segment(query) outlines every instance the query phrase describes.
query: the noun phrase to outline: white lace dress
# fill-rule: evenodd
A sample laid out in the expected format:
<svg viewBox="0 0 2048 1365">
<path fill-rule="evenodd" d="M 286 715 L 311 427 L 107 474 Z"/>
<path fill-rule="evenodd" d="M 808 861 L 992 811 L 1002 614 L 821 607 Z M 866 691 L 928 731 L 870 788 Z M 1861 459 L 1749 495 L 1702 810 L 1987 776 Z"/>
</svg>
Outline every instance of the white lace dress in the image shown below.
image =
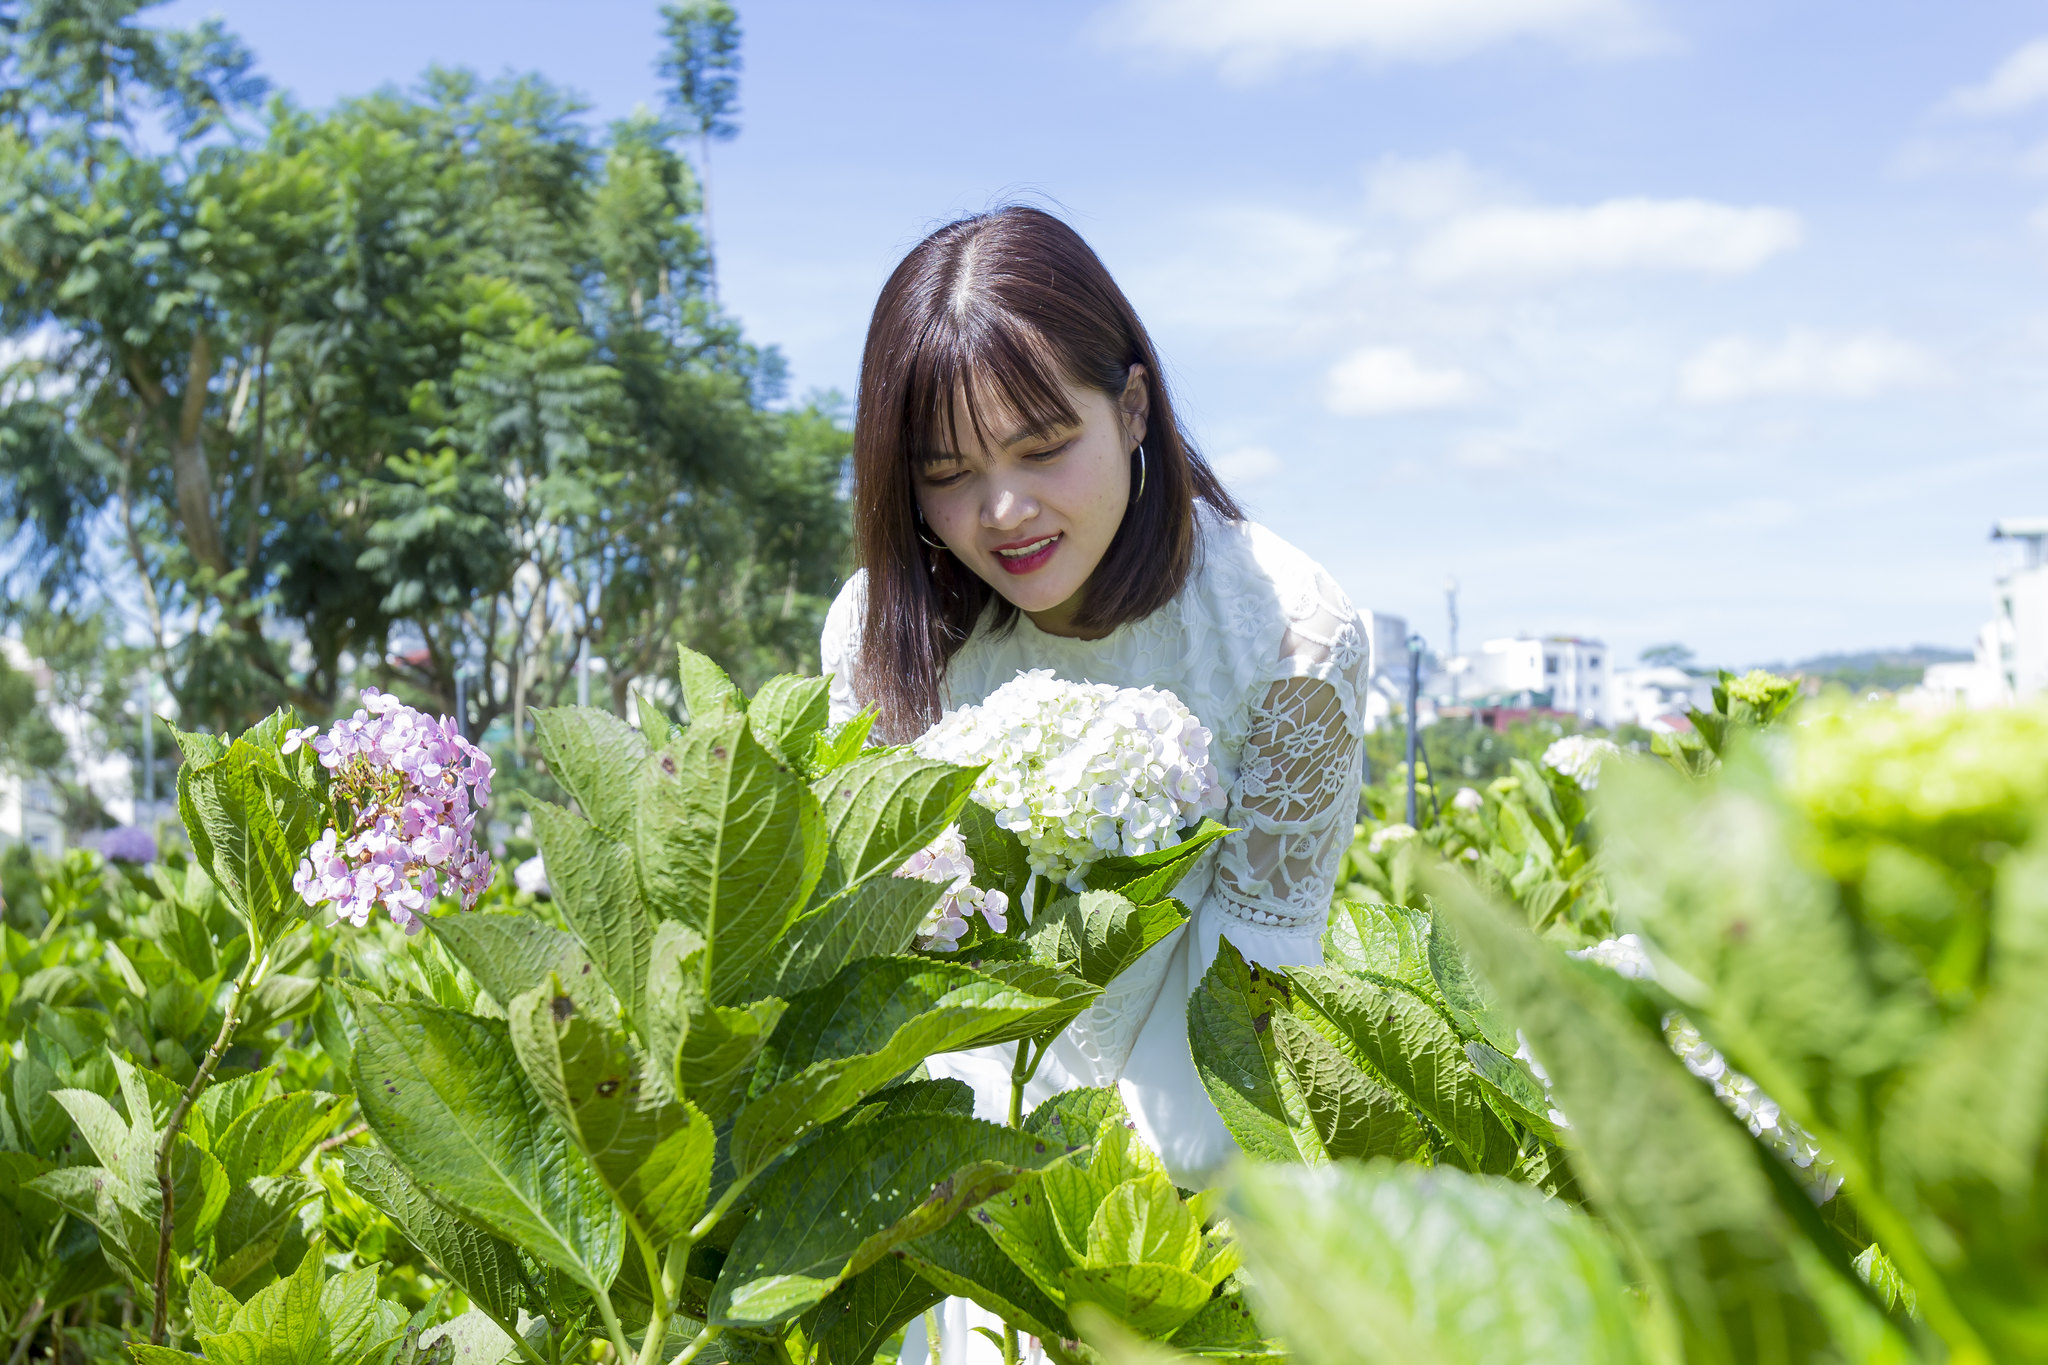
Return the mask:
<svg viewBox="0 0 2048 1365">
<path fill-rule="evenodd" d="M 1117 1085 L 1142 1134 L 1185 1187 L 1207 1184 L 1235 1149 L 1195 1073 L 1186 1036 L 1186 1003 L 1226 935 L 1248 959 L 1272 966 L 1318 963 L 1336 870 L 1353 828 L 1360 780 L 1370 633 L 1332 579 L 1309 557 L 1253 522 L 1231 523 L 1203 515 L 1196 566 L 1176 599 L 1149 616 L 1093 641 L 1048 635 L 1022 616 L 1007 635 L 978 630 L 948 664 L 942 702 L 948 708 L 977 703 L 1023 669 L 1048 668 L 1069 681 L 1170 688 L 1214 734 L 1212 753 L 1229 800 L 1223 820 L 1238 830 L 1200 861 L 1175 892 L 1191 910 L 1190 924 L 1153 948 L 1060 1037 L 1024 1094 L 1028 1106 L 1070 1087 Z M 829 611 L 822 639 L 823 670 L 833 675 L 833 719 L 852 717 L 862 704 L 851 682 L 865 592 L 865 575 L 855 574 Z M 931 1072 L 968 1081 L 984 1118 L 1007 1119 L 1012 1047 L 932 1058 Z"/>
</svg>

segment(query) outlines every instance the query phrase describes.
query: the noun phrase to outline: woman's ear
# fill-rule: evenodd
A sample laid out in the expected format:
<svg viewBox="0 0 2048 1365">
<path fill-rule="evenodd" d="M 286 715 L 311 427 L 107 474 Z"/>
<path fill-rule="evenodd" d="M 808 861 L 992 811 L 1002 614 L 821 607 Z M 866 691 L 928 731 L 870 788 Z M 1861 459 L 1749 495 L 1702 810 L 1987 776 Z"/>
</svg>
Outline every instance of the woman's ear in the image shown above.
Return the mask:
<svg viewBox="0 0 2048 1365">
<path fill-rule="evenodd" d="M 1126 383 L 1118 401 L 1118 407 L 1123 420 L 1128 442 L 1134 446 L 1142 442 L 1149 425 L 1150 391 L 1145 367 L 1137 362 L 1128 367 Z"/>
</svg>

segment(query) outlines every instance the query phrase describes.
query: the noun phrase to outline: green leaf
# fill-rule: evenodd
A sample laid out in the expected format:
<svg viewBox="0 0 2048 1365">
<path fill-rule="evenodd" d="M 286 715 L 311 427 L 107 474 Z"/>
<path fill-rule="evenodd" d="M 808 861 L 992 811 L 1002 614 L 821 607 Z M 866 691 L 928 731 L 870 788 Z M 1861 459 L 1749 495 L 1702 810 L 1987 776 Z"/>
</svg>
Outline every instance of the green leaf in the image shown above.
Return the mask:
<svg viewBox="0 0 2048 1365">
<path fill-rule="evenodd" d="M 1629 1289 L 1613 1252 L 1591 1220 L 1525 1187 L 1453 1171 L 1378 1163 L 1308 1169 L 1253 1165 L 1242 1170 L 1232 1196 L 1233 1225 L 1260 1290 L 1262 1326 L 1318 1365 L 1407 1365 L 1415 1361 L 1486 1365 L 1502 1361 L 1570 1361 L 1577 1365 L 1633 1365 L 1644 1358 L 1631 1319 Z"/>
<path fill-rule="evenodd" d="M 1403 982 L 1433 996 L 1438 992 L 1430 965 L 1431 920 L 1425 912 L 1398 905 L 1339 900 L 1333 907 L 1323 941 L 1327 965 Z"/>
<path fill-rule="evenodd" d="M 917 1273 L 906 1261 L 889 1256 L 837 1287 L 806 1322 L 806 1337 L 822 1346 L 822 1359 L 837 1365 L 867 1365 L 907 1322 L 944 1300 L 947 1293 Z"/>
<path fill-rule="evenodd" d="M 983 959 L 977 965 L 977 971 L 1015 990 L 1039 997 L 1045 1002 L 1036 1014 L 1018 1023 L 1013 1037 L 1041 1038 L 1059 1033 L 1101 996 L 1102 989 L 1074 975 L 1031 961 Z"/>
<path fill-rule="evenodd" d="M 1173 899 L 1140 906 L 1115 891 L 1092 891 L 1061 901 L 1026 932 L 1026 940 L 1036 961 L 1068 971 L 1097 986 L 1107 986 L 1154 946 L 1187 921 L 1187 908 Z"/>
<path fill-rule="evenodd" d="M 1288 970 L 1295 1008 L 1352 1060 L 1430 1121 L 1454 1150 L 1460 1164 L 1472 1170 L 1503 1174 L 1514 1166 L 1518 1143 L 1495 1115 L 1461 1041 L 1432 1006 L 1406 990 L 1378 987 L 1331 967 L 1299 967 Z"/>
<path fill-rule="evenodd" d="M 714 1141 L 710 1123 L 692 1104 L 645 1093 L 646 1069 L 622 1035 L 580 1009 L 573 998 L 553 983 L 515 998 L 508 1012 L 511 1040 L 537 1095 L 581 1151 L 645 1243 L 659 1252 L 686 1234 L 703 1211 L 710 1180 Z"/>
<path fill-rule="evenodd" d="M 257 944 L 268 945 L 304 916 L 305 906 L 291 882 L 300 862 L 325 822 L 326 811 L 317 797 L 265 766 L 251 746 L 236 742 L 222 759 L 193 768 L 180 786 L 189 797 L 198 832 L 187 826 L 196 852 L 205 845 L 205 869 L 231 907 L 245 920 Z"/>
<path fill-rule="evenodd" d="M 434 935 L 497 1003 L 508 1010 L 513 999 L 546 983 L 551 976 L 559 978 L 569 993 L 588 1011 L 609 1008 L 609 993 L 577 938 L 521 913 L 430 917 L 428 923 Z"/>
<path fill-rule="evenodd" d="M 596 1294 L 602 1294 L 618 1271 L 623 1247 L 620 1217 L 595 1174 L 557 1126 L 545 1117 L 539 1098 L 525 1081 L 503 1024 L 421 1004 L 389 1004 L 359 993 L 355 1001 L 359 1033 L 353 1066 L 358 1099 L 371 1126 L 424 1193 L 528 1251 Z"/>
<path fill-rule="evenodd" d="M 821 802 L 843 886 L 853 886 L 870 877 L 892 873 L 914 852 L 924 847 L 958 816 L 981 770 L 924 759 L 905 749 L 868 751 L 844 767 L 817 780 L 812 788 Z"/>
<path fill-rule="evenodd" d="M 1519 1048 L 1512 1027 L 1506 1022 L 1484 985 L 1474 976 L 1465 952 L 1440 914 L 1433 917 L 1428 946 L 1430 973 L 1441 998 L 1463 1036 L 1480 1038 L 1497 1050 L 1510 1055 Z"/>
<path fill-rule="evenodd" d="M 979 1209 L 903 1246 L 906 1262 L 947 1293 L 964 1297 L 1040 1339 L 1056 1341 L 1073 1337 L 1075 1332 L 1062 1307 L 1032 1282 L 990 1236 L 988 1215 Z"/>
<path fill-rule="evenodd" d="M 1289 1010 L 1287 979 L 1246 961 L 1227 937 L 1220 940 L 1217 958 L 1188 1003 L 1190 1044 L 1197 1073 L 1228 1129 L 1248 1154 L 1263 1160 L 1321 1162 L 1328 1155 L 1304 1100 L 1276 1046 L 1272 1021 Z"/>
<path fill-rule="evenodd" d="M 898 955 L 908 952 L 926 915 L 948 888 L 915 878 L 872 877 L 840 895 L 809 908 L 790 926 L 776 954 L 747 992 L 787 997 L 826 983 L 849 963 L 865 957 Z"/>
<path fill-rule="evenodd" d="M 1208 1282 L 1179 1267 L 1149 1263 L 1072 1267 L 1061 1274 L 1061 1286 L 1071 1313 L 1078 1304 L 1094 1304 L 1137 1331 L 1151 1337 L 1166 1337 L 1192 1318 L 1210 1298 L 1211 1288 Z"/>
<path fill-rule="evenodd" d="M 1496 1110 L 1512 1121 L 1520 1123 L 1545 1141 L 1554 1143 L 1560 1139 L 1550 1116 L 1550 1105 L 1541 1084 L 1522 1064 L 1482 1042 L 1476 1040 L 1465 1044 L 1466 1055 L 1486 1087 Z"/>
<path fill-rule="evenodd" d="M 901 1244 L 925 1235 L 1013 1182 L 1023 1172 L 1052 1158 L 1038 1139 L 968 1117 L 916 1114 L 848 1126 L 780 1167 L 755 1191 L 756 1214 L 740 1230 L 709 1301 L 711 1323 L 726 1326 L 764 1326 L 792 1318 Z"/>
<path fill-rule="evenodd" d="M 829 721 L 829 678 L 778 675 L 762 685 L 746 708 L 752 732 L 768 750 L 788 766 L 802 769 L 810 760 L 815 742 Z"/>
<path fill-rule="evenodd" d="M 1084 878 L 1089 889 L 1118 891 L 1136 904 L 1148 905 L 1164 900 L 1214 842 L 1236 831 L 1213 820 L 1205 819 L 1176 845 L 1147 854 L 1131 857 L 1117 856 L 1104 859 L 1089 868 Z"/>
<path fill-rule="evenodd" d="M 1024 1118 L 1023 1131 L 1063 1144 L 1069 1153 L 1092 1144 L 1106 1120 L 1128 1121 L 1129 1116 L 1119 1091 L 1115 1087 L 1075 1088 L 1060 1092 L 1035 1106 Z"/>
<path fill-rule="evenodd" d="M 739 1008 L 710 1005 L 706 1000 L 696 957 L 703 952 L 701 938 L 684 926 L 667 920 L 657 926 L 651 957 L 648 992 L 650 1029 L 648 1042 L 658 1058 L 668 1057 L 676 1093 L 688 1097 L 715 1124 L 723 1123 L 744 1098 L 756 1057 L 786 1006 L 782 999 L 761 999 Z"/>
<path fill-rule="evenodd" d="M 714 1004 L 737 1004 L 752 974 L 774 954 L 776 944 L 819 880 L 826 854 L 825 824 L 815 796 L 752 737 L 744 716 L 700 720 L 645 768 L 639 791 L 638 842 L 643 894 L 656 917 L 679 921 L 703 935 L 706 947 L 700 962 L 706 994 Z"/>
<path fill-rule="evenodd" d="M 899 1078 L 930 1055 L 1017 1039 L 1055 1003 L 965 968 L 918 957 L 858 960 L 825 986 L 793 999 L 760 1057 L 752 1085 L 756 1095 L 735 1121 L 731 1147 L 734 1166 L 741 1178 L 760 1170 L 808 1131 L 851 1108 L 862 1096 Z"/>
<path fill-rule="evenodd" d="M 297 1168 L 349 1109 L 348 1100 L 319 1091 L 291 1091 L 262 1102 L 238 1117 L 210 1144 L 215 1157 L 221 1161 L 231 1183 L 238 1186 L 258 1177 L 286 1176 Z"/>
<path fill-rule="evenodd" d="M 218 1285 L 229 1289 L 268 1265 L 287 1232 L 297 1225 L 299 1209 L 320 1196 L 320 1190 L 296 1175 L 261 1176 L 234 1188 L 227 1197 L 213 1234 L 220 1257 L 212 1275 Z"/>
<path fill-rule="evenodd" d="M 642 903 L 630 845 L 605 835 L 592 824 L 552 804 L 536 803 L 529 808 L 551 886 L 554 904 L 627 1014 L 644 1033 L 648 1027 L 646 984 L 650 968 L 654 925 Z"/>
<path fill-rule="evenodd" d="M 1201 1242 L 1201 1228 L 1188 1207 L 1181 1201 L 1172 1184 L 1163 1174 L 1152 1173 L 1119 1183 L 1098 1206 L 1088 1228 L 1086 1264 L 1108 1266 L 1123 1263 L 1153 1262 L 1185 1269 L 1192 1267 Z"/>
<path fill-rule="evenodd" d="M 580 807 L 593 826 L 612 840 L 629 840 L 634 834 L 634 795 L 641 771 L 651 755 L 647 738 L 623 720 L 607 712 L 586 707 L 538 709 L 532 712 L 537 746 L 550 771 Z M 554 881 L 554 862 L 549 859 L 550 882 Z"/>
<path fill-rule="evenodd" d="M 805 770 L 815 780 L 853 761 L 865 748 L 877 714 L 871 707 L 840 723 L 829 727 L 814 737 Z"/>
<path fill-rule="evenodd" d="M 1290 1011 L 1274 1011 L 1270 1029 L 1274 1051 L 1285 1069 L 1284 1077 L 1327 1156 L 1338 1159 L 1396 1158 L 1419 1159 L 1429 1147 L 1420 1125 L 1399 1097 L 1310 1023 Z"/>
<path fill-rule="evenodd" d="M 414 1246 L 468 1296 L 498 1319 L 515 1322 L 527 1296 L 527 1283 L 516 1249 L 508 1242 L 442 1208 L 425 1195 L 390 1154 L 379 1149 L 350 1146 L 341 1150 L 346 1181 L 350 1188 L 385 1215 Z"/>
<path fill-rule="evenodd" d="M 1552 1079 L 1559 1108 L 1572 1117 L 1572 1166 L 1593 1205 L 1617 1224 L 1671 1303 L 1691 1361 L 1816 1360 L 1831 1350 L 1827 1325 L 1803 1283 L 1803 1270 L 1820 1259 L 1803 1255 L 1799 1237 L 1766 1180 L 1752 1141 L 1670 1051 L 1651 1020 L 1636 1020 L 1617 997 L 1619 978 L 1564 958 L 1456 878 L 1441 877 L 1432 888 L 1477 968 L 1527 1035 L 1532 1050 Z"/>
<path fill-rule="evenodd" d="M 745 714 L 747 707 L 745 699 L 723 670 L 707 656 L 679 645 L 678 650 L 680 683 L 690 724 L 724 721 Z"/>
<path fill-rule="evenodd" d="M 995 815 L 971 799 L 962 806 L 957 818 L 964 845 L 976 868 L 976 884 L 985 889 L 1002 890 L 1014 907 L 1022 908 L 1031 872 L 1027 852 L 1018 835 L 996 824 Z"/>
</svg>

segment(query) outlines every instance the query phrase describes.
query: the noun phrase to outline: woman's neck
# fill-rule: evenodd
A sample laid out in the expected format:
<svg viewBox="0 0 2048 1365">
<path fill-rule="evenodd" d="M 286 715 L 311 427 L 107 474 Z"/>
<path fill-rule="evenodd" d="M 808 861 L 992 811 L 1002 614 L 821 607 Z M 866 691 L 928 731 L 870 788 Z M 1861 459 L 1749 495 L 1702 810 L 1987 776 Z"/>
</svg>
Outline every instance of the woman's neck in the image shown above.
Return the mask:
<svg viewBox="0 0 2048 1365">
<path fill-rule="evenodd" d="M 1114 628 L 1084 627 L 1075 625 L 1083 595 L 1078 592 L 1066 601 L 1042 611 L 1025 613 L 1037 629 L 1046 634 L 1068 638 L 1091 640 L 1105 638 Z"/>
</svg>

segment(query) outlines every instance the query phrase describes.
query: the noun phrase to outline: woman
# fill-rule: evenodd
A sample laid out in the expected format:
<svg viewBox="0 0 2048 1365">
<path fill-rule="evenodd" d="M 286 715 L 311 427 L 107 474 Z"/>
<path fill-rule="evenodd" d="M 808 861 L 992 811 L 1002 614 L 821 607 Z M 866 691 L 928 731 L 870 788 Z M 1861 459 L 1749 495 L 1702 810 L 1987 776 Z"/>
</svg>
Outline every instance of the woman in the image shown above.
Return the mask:
<svg viewBox="0 0 2048 1365">
<path fill-rule="evenodd" d="M 1317 963 L 1337 864 L 1353 828 L 1360 775 L 1369 636 L 1331 578 L 1302 553 L 1248 520 L 1178 427 L 1149 337 L 1103 265 L 1071 228 L 1042 211 L 1015 206 L 952 224 L 922 241 L 889 277 L 873 315 L 862 364 L 854 443 L 854 500 L 862 568 L 830 609 L 821 646 L 836 720 L 875 705 L 880 736 L 899 743 L 917 737 L 944 709 L 977 703 L 1021 670 L 1047 668 L 1072 681 L 1169 688 L 1209 727 L 1235 833 L 1200 861 L 1178 890 L 1192 919 L 1125 974 L 1058 1041 L 1025 1094 L 1029 1104 L 1076 1085 L 1119 1085 L 1141 1132 L 1184 1186 L 1205 1184 L 1235 1149 L 1193 1070 L 1186 1033 L 1186 1002 L 1227 936 L 1248 959 L 1273 966 Z M 969 1081 L 983 1117 L 1007 1117 L 1011 1048 L 933 1058 L 932 1072 Z"/>
</svg>

